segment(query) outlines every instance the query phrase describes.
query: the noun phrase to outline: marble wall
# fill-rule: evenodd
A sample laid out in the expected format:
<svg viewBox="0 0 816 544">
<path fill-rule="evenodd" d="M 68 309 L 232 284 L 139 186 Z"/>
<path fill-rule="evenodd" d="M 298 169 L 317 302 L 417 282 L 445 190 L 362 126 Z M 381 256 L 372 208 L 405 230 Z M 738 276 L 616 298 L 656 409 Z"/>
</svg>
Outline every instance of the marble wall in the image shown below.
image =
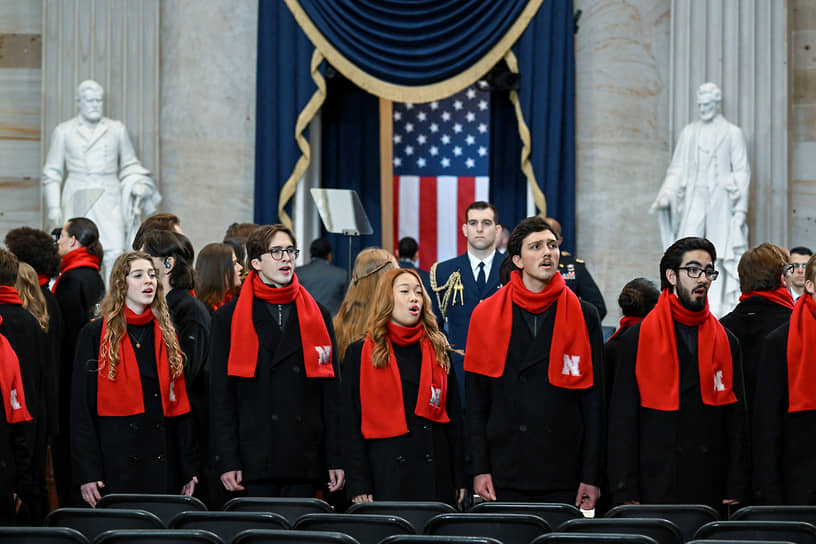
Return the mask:
<svg viewBox="0 0 816 544">
<path fill-rule="evenodd" d="M 790 4 L 791 52 L 792 59 L 791 82 L 791 108 L 790 133 L 791 155 L 791 235 L 790 242 L 792 246 L 805 245 L 816 251 L 816 159 L 816 76 L 816 4 L 811 0 L 792 0 Z"/>
</svg>

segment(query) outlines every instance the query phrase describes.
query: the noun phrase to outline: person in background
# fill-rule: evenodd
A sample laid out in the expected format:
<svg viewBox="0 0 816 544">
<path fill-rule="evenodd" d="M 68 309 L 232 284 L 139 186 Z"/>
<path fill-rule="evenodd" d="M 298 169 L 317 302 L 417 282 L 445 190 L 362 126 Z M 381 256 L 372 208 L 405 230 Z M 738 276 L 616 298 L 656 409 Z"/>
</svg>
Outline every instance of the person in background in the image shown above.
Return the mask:
<svg viewBox="0 0 816 544">
<path fill-rule="evenodd" d="M 151 215 L 144 220 L 140 225 L 134 236 L 132 247 L 134 251 L 141 251 L 144 244 L 143 240 L 146 233 L 155 230 L 169 231 L 183 234 L 180 224 L 180 219 L 175 215 L 170 213 L 160 212 Z"/>
<path fill-rule="evenodd" d="M 412 237 L 405 237 L 399 240 L 398 248 L 395 252 L 398 260 L 399 267 L 405 269 L 410 269 L 414 270 L 418 273 L 426 291 L 429 292 L 430 288 L 430 276 L 428 271 L 419 268 L 416 264 L 419 259 L 419 247 L 417 241 Z"/>
<path fill-rule="evenodd" d="M 804 293 L 805 271 L 806 264 L 813 253 L 810 248 L 803 246 L 797 246 L 790 249 L 790 261 L 794 267 L 792 275 L 790 290 L 795 302 Z"/>
<path fill-rule="evenodd" d="M 326 307 L 334 317 L 337 313 L 347 290 L 347 271 L 331 264 L 333 253 L 331 245 L 325 238 L 317 238 L 310 244 L 311 263 L 298 268 L 298 277 L 301 283 L 318 302 Z"/>
<path fill-rule="evenodd" d="M 243 267 L 232 246 L 224 243 L 209 243 L 199 253 L 195 266 L 196 277 L 195 295 L 204 305 L 211 314 L 238 295 L 242 282 L 242 275 Z"/>
</svg>

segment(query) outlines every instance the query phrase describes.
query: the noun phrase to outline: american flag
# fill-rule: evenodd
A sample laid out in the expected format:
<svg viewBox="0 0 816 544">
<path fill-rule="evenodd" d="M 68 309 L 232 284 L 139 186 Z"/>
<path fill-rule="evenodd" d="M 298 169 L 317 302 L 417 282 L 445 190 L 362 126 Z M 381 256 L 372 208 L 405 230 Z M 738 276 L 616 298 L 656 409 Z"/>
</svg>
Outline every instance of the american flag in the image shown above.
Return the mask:
<svg viewBox="0 0 816 544">
<path fill-rule="evenodd" d="M 467 244 L 460 227 L 465 223 L 464 211 L 475 200 L 488 200 L 489 180 L 489 126 L 490 92 L 475 85 L 448 98 L 423 104 L 393 103 L 393 155 L 395 246 L 399 239 L 408 236 L 415 238 L 419 245 L 419 266 L 426 270 L 436 261 L 446 260 L 464 252 Z"/>
</svg>

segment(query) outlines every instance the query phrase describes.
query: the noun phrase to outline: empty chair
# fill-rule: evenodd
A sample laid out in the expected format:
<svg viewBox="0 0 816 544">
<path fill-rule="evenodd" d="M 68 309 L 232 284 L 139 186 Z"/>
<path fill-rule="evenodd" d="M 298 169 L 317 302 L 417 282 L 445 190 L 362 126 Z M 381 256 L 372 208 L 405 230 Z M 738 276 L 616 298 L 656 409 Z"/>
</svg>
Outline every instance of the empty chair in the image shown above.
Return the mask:
<svg viewBox="0 0 816 544">
<path fill-rule="evenodd" d="M 816 506 L 798 505 L 782 505 L 778 506 L 749 506 L 741 508 L 732 514 L 729 519 L 733 521 L 801 521 L 816 524 Z"/>
<path fill-rule="evenodd" d="M 472 512 L 495 513 L 507 513 L 530 514 L 536 515 L 547 521 L 551 528 L 557 528 L 564 522 L 570 519 L 581 519 L 584 517 L 578 508 L 570 504 L 554 503 L 499 502 L 489 501 L 485 501 L 474 506 L 471 510 Z"/>
<path fill-rule="evenodd" d="M 314 498 L 277 498 L 242 497 L 229 500 L 224 506 L 224 511 L 263 512 L 270 512 L 282 515 L 293 526 L 300 516 L 310 513 L 334 513 L 333 507 L 324 501 Z"/>
<path fill-rule="evenodd" d="M 414 534 L 414 529 L 410 523 L 403 518 L 391 515 L 357 514 L 306 514 L 297 521 L 295 529 L 301 530 L 342 532 L 353 537 L 361 544 L 377 544 L 386 537 L 398 534 Z"/>
<path fill-rule="evenodd" d="M 644 535 L 636 534 L 594 533 L 571 533 L 555 532 L 543 535 L 532 541 L 531 544 L 662 544 L 653 538 Z"/>
<path fill-rule="evenodd" d="M 241 531 L 254 528 L 263 529 L 290 529 L 291 527 L 285 518 L 279 514 L 266 512 L 219 512 L 208 511 L 204 512 L 181 512 L 170 523 L 170 529 L 198 529 L 212 532 L 222 539 L 226 543 L 231 542 L 234 536 Z"/>
<path fill-rule="evenodd" d="M 97 504 L 97 508 L 139 509 L 154 513 L 166 526 L 179 512 L 190 511 L 207 511 L 206 507 L 198 498 L 179 495 L 151 494 L 110 494 L 102 497 Z"/>
<path fill-rule="evenodd" d="M 719 521 L 706 524 L 698 530 L 695 539 L 701 540 L 706 539 L 733 540 L 766 540 L 789 541 L 799 544 L 816 544 L 816 527 L 808 523 L 787 521 Z"/>
<path fill-rule="evenodd" d="M 674 524 L 665 519 L 631 518 L 598 518 L 594 519 L 579 519 L 567 521 L 558 528 L 558 532 L 582 533 L 627 534 L 636 534 L 650 537 L 660 544 L 683 544 L 683 539 L 679 530 Z"/>
<path fill-rule="evenodd" d="M 83 534 L 89 541 L 93 541 L 98 535 L 107 530 L 122 529 L 161 529 L 166 528 L 159 518 L 152 513 L 141 510 L 111 509 L 67 508 L 60 508 L 49 513 L 45 520 L 45 525 L 51 527 L 66 527 L 74 529 Z"/>
<path fill-rule="evenodd" d="M 23 542 L 27 544 L 89 544 L 89 540 L 81 533 L 74 529 L 63 527 L 0 527 L 0 542 Z"/>
<path fill-rule="evenodd" d="M 459 514 L 441 514 L 428 521 L 425 530 L 426 534 L 437 535 L 470 536 L 490 537 L 498 540 L 504 544 L 529 544 L 534 538 L 551 531 L 549 524 L 538 516 L 527 514 L 469 513 Z"/>
<path fill-rule="evenodd" d="M 652 504 L 644 505 L 635 504 L 631 505 L 621 505 L 611 509 L 605 516 L 609 518 L 655 518 L 666 519 L 675 524 L 678 528 L 684 541 L 692 540 L 698 529 L 707 523 L 720 520 L 718 512 L 709 506 L 705 505 L 668 505 Z"/>
<path fill-rule="evenodd" d="M 251 529 L 239 532 L 233 539 L 232 544 L 360 544 L 357 540 L 346 534 L 338 532 L 322 531 L 278 530 L 256 529 Z"/>
<path fill-rule="evenodd" d="M 422 533 L 428 520 L 436 515 L 446 513 L 456 513 L 455 509 L 449 504 L 438 502 L 376 501 L 353 504 L 348 508 L 346 513 L 395 515 L 406 519 L 414 528 L 416 533 Z"/>
<path fill-rule="evenodd" d="M 212 532 L 200 530 L 161 529 L 163 530 L 117 530 L 107 531 L 99 535 L 93 544 L 137 544 L 141 543 L 148 544 L 228 544 Z"/>
<path fill-rule="evenodd" d="M 423 535 L 394 535 L 383 540 L 379 544 L 504 544 L 493 538 L 488 537 L 470 536 Z"/>
</svg>

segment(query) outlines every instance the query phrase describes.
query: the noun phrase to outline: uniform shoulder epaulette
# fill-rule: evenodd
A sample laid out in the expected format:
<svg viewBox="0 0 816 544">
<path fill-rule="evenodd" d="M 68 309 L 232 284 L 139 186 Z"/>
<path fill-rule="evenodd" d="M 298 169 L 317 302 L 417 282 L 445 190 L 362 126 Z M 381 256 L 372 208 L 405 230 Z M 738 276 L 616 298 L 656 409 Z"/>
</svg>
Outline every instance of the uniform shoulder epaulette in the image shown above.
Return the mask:
<svg viewBox="0 0 816 544">
<path fill-rule="evenodd" d="M 571 256 L 571 255 L 568 251 L 564 250 L 561 250 L 561 255 L 564 256 Z"/>
<path fill-rule="evenodd" d="M 455 270 L 449 275 L 444 284 L 438 285 L 436 274 L 439 262 L 435 262 L 432 266 L 429 273 L 430 277 L 431 288 L 436 297 L 439 308 L 443 318 L 445 320 L 448 307 L 451 303 L 455 304 L 456 296 L 458 293 L 460 300 L 460 304 L 464 304 L 463 295 L 464 290 L 459 269 Z M 450 299 L 453 295 L 453 300 Z M 440 292 L 442 295 L 440 299 Z"/>
<path fill-rule="evenodd" d="M 584 260 L 576 258 L 575 261 L 576 262 L 582 264 L 586 263 L 585 262 Z"/>
</svg>

